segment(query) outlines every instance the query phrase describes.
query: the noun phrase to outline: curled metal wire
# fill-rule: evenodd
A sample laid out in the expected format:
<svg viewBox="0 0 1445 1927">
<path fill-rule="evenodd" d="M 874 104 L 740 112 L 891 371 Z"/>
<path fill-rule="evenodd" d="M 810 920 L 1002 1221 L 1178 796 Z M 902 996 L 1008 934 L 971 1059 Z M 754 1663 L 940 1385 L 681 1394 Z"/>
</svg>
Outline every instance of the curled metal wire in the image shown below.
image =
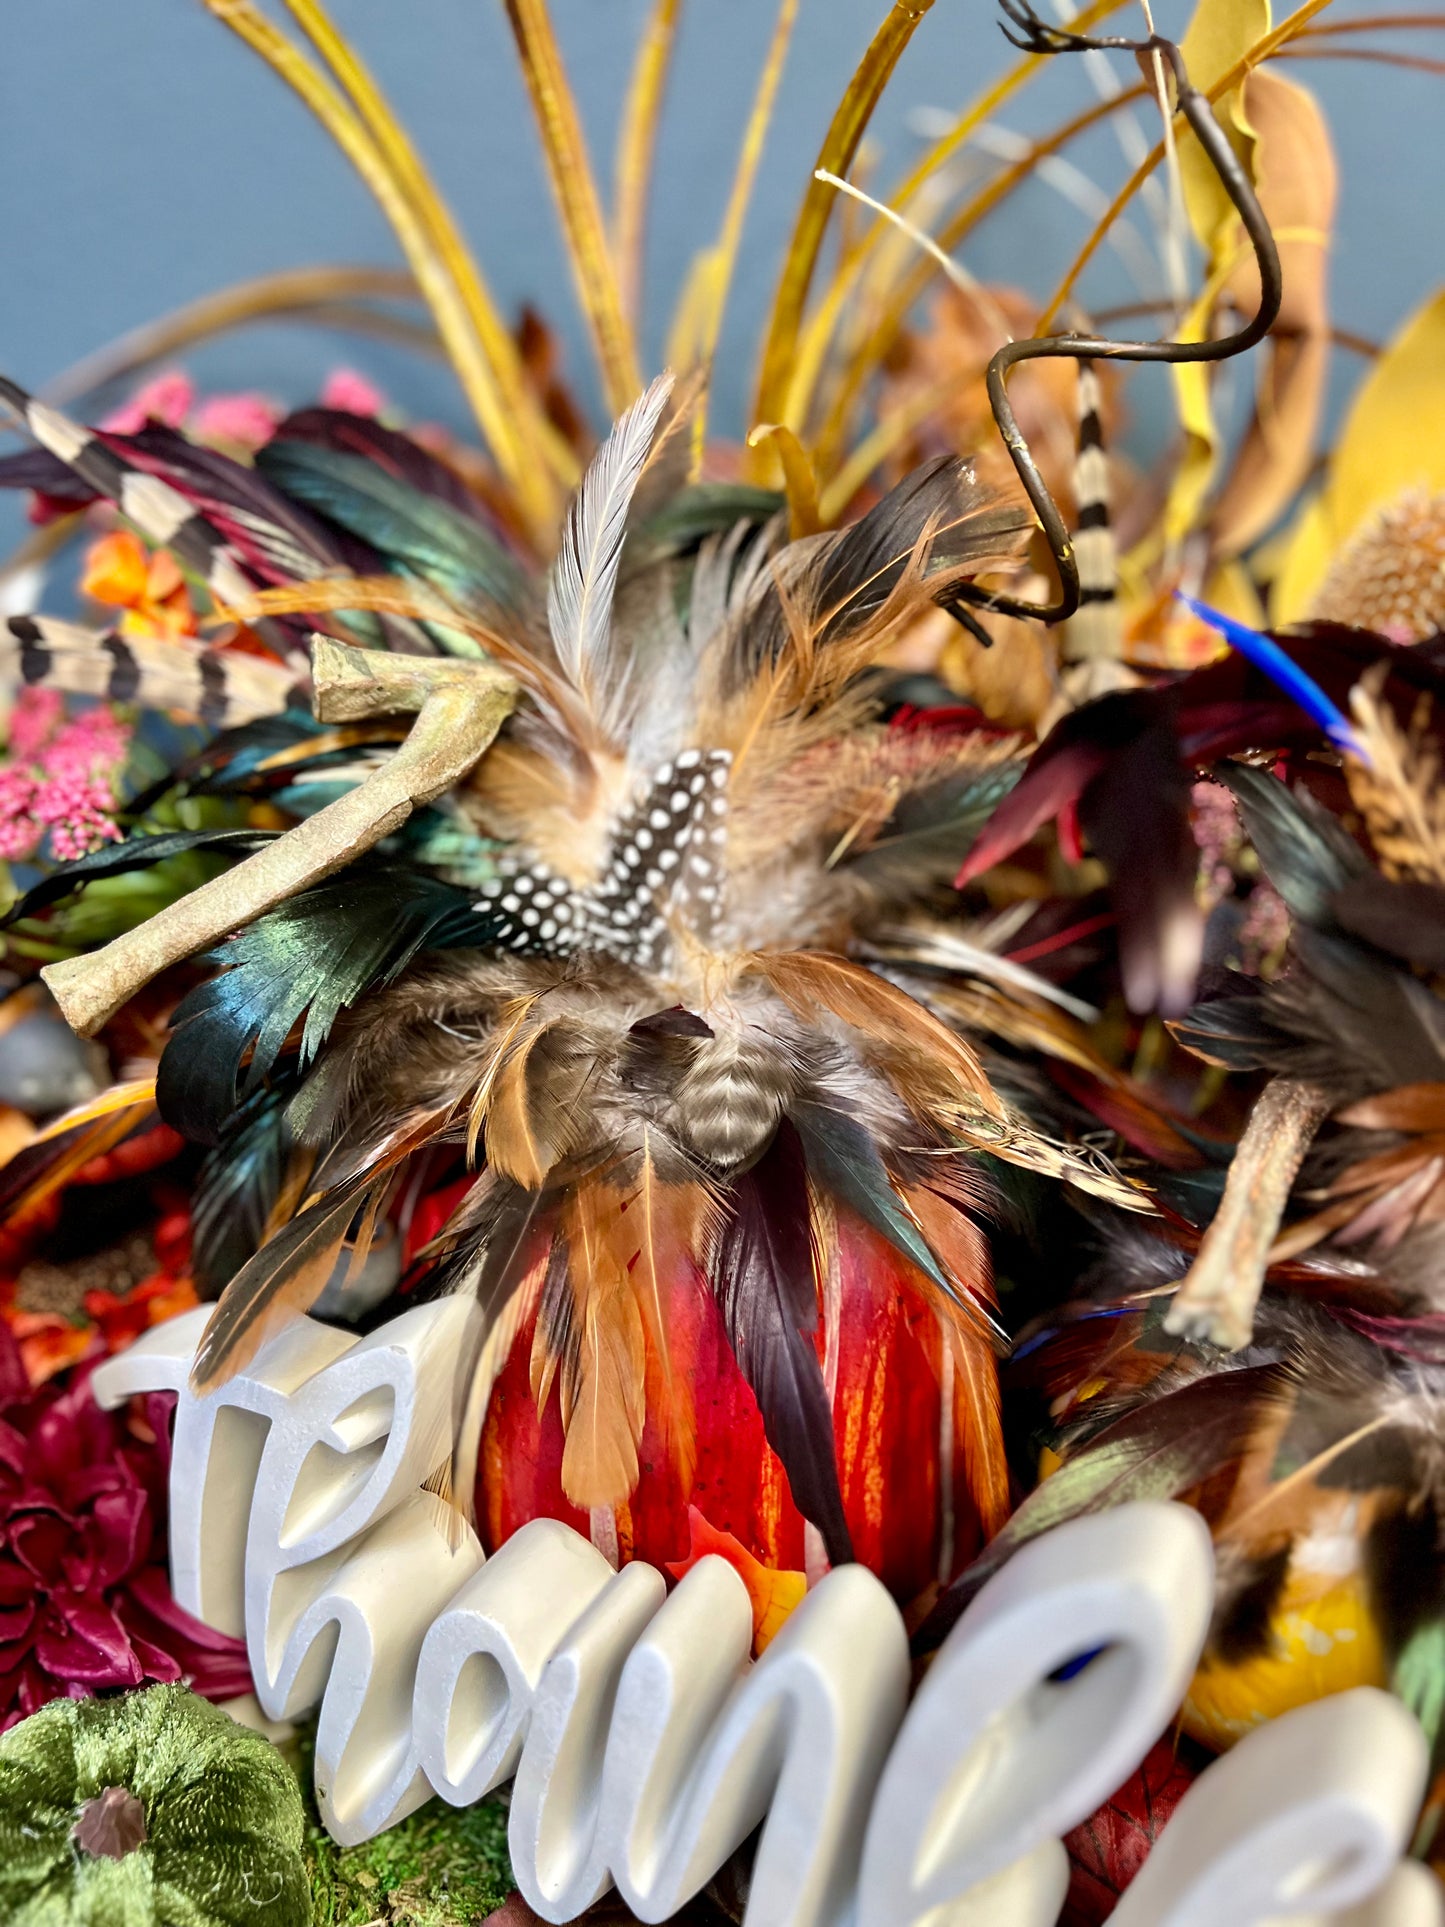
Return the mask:
<svg viewBox="0 0 1445 1927">
<path fill-rule="evenodd" d="M 1073 615 L 1080 606 L 1080 576 L 1070 531 L 1046 485 L 1014 415 L 1006 387 L 1008 372 L 1020 363 L 1045 358 L 1102 359 L 1173 364 L 1222 361 L 1249 349 L 1265 336 L 1278 316 L 1283 289 L 1280 262 L 1270 225 L 1249 178 L 1214 115 L 1207 97 L 1190 82 L 1179 46 L 1157 33 L 1138 41 L 1122 37 L 1087 37 L 1048 25 L 1022 0 L 999 0 L 1010 24 L 1002 27 L 1011 43 L 1032 55 L 1112 49 L 1139 55 L 1156 53 L 1167 60 L 1174 75 L 1178 110 L 1191 128 L 1237 212 L 1254 251 L 1262 289 L 1258 311 L 1245 327 L 1233 334 L 1202 342 L 1126 341 L 1073 333 L 1027 338 L 1008 343 L 993 356 L 985 377 L 992 413 L 1051 550 L 1059 578 L 1059 599 L 1049 604 L 1028 602 L 964 584 L 956 596 L 986 611 L 1058 624 Z M 976 628 L 956 601 L 952 611 L 971 628 Z"/>
</svg>

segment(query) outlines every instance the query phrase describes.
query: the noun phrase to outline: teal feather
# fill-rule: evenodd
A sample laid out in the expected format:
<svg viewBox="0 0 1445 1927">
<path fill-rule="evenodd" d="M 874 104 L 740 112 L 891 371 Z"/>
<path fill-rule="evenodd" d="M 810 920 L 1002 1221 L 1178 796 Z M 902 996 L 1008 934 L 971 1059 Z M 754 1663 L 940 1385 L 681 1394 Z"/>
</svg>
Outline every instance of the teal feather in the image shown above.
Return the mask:
<svg viewBox="0 0 1445 1927">
<path fill-rule="evenodd" d="M 258 464 L 285 494 L 370 544 L 392 570 L 426 582 L 461 604 L 510 611 L 524 607 L 528 597 L 527 575 L 485 526 L 448 503 L 392 475 L 369 459 L 307 442 L 281 440 L 272 443 L 258 453 Z"/>
</svg>

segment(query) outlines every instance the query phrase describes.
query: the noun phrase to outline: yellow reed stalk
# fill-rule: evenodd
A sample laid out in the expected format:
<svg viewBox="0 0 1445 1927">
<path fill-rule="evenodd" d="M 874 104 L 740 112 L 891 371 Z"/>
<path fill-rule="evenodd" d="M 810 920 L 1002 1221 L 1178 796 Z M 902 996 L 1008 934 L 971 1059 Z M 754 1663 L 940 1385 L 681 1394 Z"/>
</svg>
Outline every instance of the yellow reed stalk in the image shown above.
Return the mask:
<svg viewBox="0 0 1445 1927">
<path fill-rule="evenodd" d="M 781 1 L 741 147 L 735 175 L 705 289 L 705 305 L 698 342 L 700 365 L 709 372 L 714 360 L 746 216 L 798 10 L 798 0 Z M 694 466 L 698 466 L 705 441 L 708 391 L 703 389 L 694 421 L 693 436 Z"/>
<path fill-rule="evenodd" d="M 1135 170 L 1098 221 L 1043 312 L 1038 325 L 1040 333 L 1048 331 L 1071 296 L 1083 272 L 1106 237 L 1113 224 L 1165 157 L 1166 143 L 1157 143 Z M 1330 5 L 1332 0 L 1308 0 L 1262 38 L 1205 91 L 1210 102 L 1217 101 L 1290 40 L 1299 35 L 1310 19 Z"/>
<path fill-rule="evenodd" d="M 45 388 L 43 399 L 59 407 L 195 342 L 252 322 L 281 315 L 310 316 L 323 310 L 342 315 L 349 304 L 373 299 L 418 300 L 421 294 L 415 277 L 407 270 L 360 266 L 327 265 L 284 270 L 248 279 L 202 297 L 127 332 L 72 365 Z M 400 330 L 402 339 L 426 339 L 436 346 L 435 331 L 376 312 L 366 315 L 358 311 L 349 325 Z"/>
<path fill-rule="evenodd" d="M 830 342 L 861 273 L 884 229 L 875 223 L 838 262 L 815 316 L 803 327 L 801 343 L 795 353 L 783 419 L 799 431 L 807 420 Z M 1003 104 L 1024 87 L 1049 56 L 1028 55 L 991 86 L 962 113 L 951 129 L 927 150 L 891 196 L 892 211 L 905 211 L 929 180 Z M 1073 30 L 1084 32 L 1119 9 L 1126 0 L 1095 0 L 1072 21 Z"/>
<path fill-rule="evenodd" d="M 437 323 L 458 377 L 481 430 L 529 523 L 540 532 L 552 520 L 553 506 L 540 464 L 527 456 L 493 364 L 477 335 L 464 302 L 428 230 L 370 134 L 344 99 L 293 43 L 264 16 L 252 0 L 202 0 L 202 4 L 251 48 L 299 95 L 360 175 L 390 223 Z"/>
<path fill-rule="evenodd" d="M 614 213 L 614 248 L 624 310 L 635 321 L 640 312 L 644 270 L 646 226 L 658 128 L 681 10 L 681 0 L 656 0 L 637 49 L 620 127 L 615 164 Z"/>
<path fill-rule="evenodd" d="M 570 260 L 582 307 L 593 337 L 608 405 L 618 415 L 635 399 L 642 386 L 634 342 L 609 245 L 596 184 L 579 119 L 544 0 L 504 0 L 534 110 L 553 191 L 561 215 Z"/>
<path fill-rule="evenodd" d="M 958 385 L 954 378 L 931 385 L 882 417 L 868 435 L 859 442 L 819 494 L 818 513 L 822 526 L 830 526 L 839 518 L 872 475 L 919 426 L 957 397 Z"/>
<path fill-rule="evenodd" d="M 517 345 L 450 210 L 390 106 L 367 69 L 332 23 L 320 0 L 284 0 L 288 8 L 351 101 L 403 192 L 407 194 L 435 245 L 465 307 L 478 340 L 496 372 L 498 384 L 517 420 L 519 449 L 533 441 L 565 482 L 576 482 L 578 469 L 574 453 L 550 425 L 528 386 Z"/>
<path fill-rule="evenodd" d="M 810 460 L 794 432 L 782 424 L 759 424 L 748 433 L 747 445 L 754 449 L 769 440 L 781 463 L 789 506 L 789 540 L 795 541 L 818 532 L 821 526 L 817 484 Z"/>
<path fill-rule="evenodd" d="M 824 476 L 830 475 L 844 441 L 848 417 L 866 383 L 903 328 L 908 315 L 936 273 L 936 263 L 927 259 L 915 263 L 899 284 L 876 324 L 864 334 L 834 385 L 825 421 L 814 439 L 814 462 Z M 1026 154 L 1003 170 L 959 208 L 938 230 L 936 243 L 944 252 L 954 251 L 979 224 L 1030 177 L 1039 161 L 1057 152 L 1082 133 L 1120 109 L 1147 97 L 1147 88 L 1141 83 L 1110 99 L 1095 102 L 1032 144 Z"/>
<path fill-rule="evenodd" d="M 784 262 L 768 326 L 753 409 L 754 421 L 778 421 L 784 418 L 795 350 L 827 223 L 834 204 L 833 190 L 816 178 L 811 178 L 802 202 Z M 934 0 L 895 0 L 851 79 L 824 138 L 814 166 L 846 176 L 877 103 L 905 47 Z"/>
</svg>

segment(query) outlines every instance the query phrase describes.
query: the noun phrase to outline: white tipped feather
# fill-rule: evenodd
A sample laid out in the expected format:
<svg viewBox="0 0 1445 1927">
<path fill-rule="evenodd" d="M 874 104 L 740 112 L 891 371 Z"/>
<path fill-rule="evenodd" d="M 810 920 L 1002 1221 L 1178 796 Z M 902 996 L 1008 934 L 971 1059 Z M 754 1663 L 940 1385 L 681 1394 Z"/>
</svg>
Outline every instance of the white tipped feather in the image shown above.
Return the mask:
<svg viewBox="0 0 1445 1927">
<path fill-rule="evenodd" d="M 612 648 L 612 606 L 631 500 L 649 459 L 663 408 L 674 384 L 670 373 L 658 377 L 617 423 L 590 465 L 571 504 L 548 583 L 548 621 L 559 666 L 608 739 L 616 741 L 626 720 L 629 686 L 626 652 Z"/>
</svg>

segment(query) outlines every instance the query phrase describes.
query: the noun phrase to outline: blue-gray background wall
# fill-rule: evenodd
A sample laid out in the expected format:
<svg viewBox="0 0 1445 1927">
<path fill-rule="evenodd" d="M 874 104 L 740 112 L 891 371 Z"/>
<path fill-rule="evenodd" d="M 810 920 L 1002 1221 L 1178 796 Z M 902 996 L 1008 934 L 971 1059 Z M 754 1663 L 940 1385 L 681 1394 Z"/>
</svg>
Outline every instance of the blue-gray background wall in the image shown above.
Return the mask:
<svg viewBox="0 0 1445 1927">
<path fill-rule="evenodd" d="M 396 261 L 391 235 L 359 182 L 296 100 L 195 0 L 5 0 L 0 28 L 0 364 L 35 388 L 117 333 L 224 284 L 284 266 L 319 261 Z M 499 0 L 333 0 L 333 13 L 369 61 L 423 149 L 508 309 L 531 299 L 559 323 L 570 368 L 590 394 L 591 372 Z M 1282 69 L 1319 92 L 1333 121 L 1344 181 L 1333 276 L 1339 325 L 1379 338 L 1445 274 L 1444 79 L 1378 66 L 1310 59 Z M 660 357 L 664 319 L 693 247 L 714 235 L 776 0 L 687 0 L 660 160 L 648 265 L 648 359 Z M 883 0 L 804 0 L 734 292 L 718 386 L 721 424 L 737 428 L 778 254 L 832 104 L 883 11 Z M 301 401 L 339 359 L 368 371 L 413 411 L 462 420 L 446 375 L 387 348 L 291 328 L 249 329 L 189 359 L 209 386 L 245 385 Z M 919 150 L 915 110 L 958 108 L 1007 58 L 990 0 L 937 0 L 905 57 L 873 130 L 886 181 Z M 552 0 L 595 155 L 609 174 L 618 113 L 646 0 Z M 968 249 L 972 271 L 1042 291 L 1054 283 L 1086 227 L 1083 214 L 1037 186 L 1008 204 Z M 1089 80 L 1075 63 L 1059 63 L 1018 107 L 1008 124 L 1034 130 L 1089 99 Z M 1125 172 L 1112 135 L 1102 132 L 1071 152 L 1111 188 Z M 1155 0 L 1160 26 L 1182 32 L 1189 0 Z M 1093 289 L 1095 301 L 1130 290 L 1107 260 Z M 1336 356 L 1335 399 L 1358 377 L 1359 363 Z M 1163 409 L 1164 391 L 1140 388 L 1136 410 Z M 1350 13 L 1387 11 L 1392 0 L 1347 0 Z"/>
</svg>

